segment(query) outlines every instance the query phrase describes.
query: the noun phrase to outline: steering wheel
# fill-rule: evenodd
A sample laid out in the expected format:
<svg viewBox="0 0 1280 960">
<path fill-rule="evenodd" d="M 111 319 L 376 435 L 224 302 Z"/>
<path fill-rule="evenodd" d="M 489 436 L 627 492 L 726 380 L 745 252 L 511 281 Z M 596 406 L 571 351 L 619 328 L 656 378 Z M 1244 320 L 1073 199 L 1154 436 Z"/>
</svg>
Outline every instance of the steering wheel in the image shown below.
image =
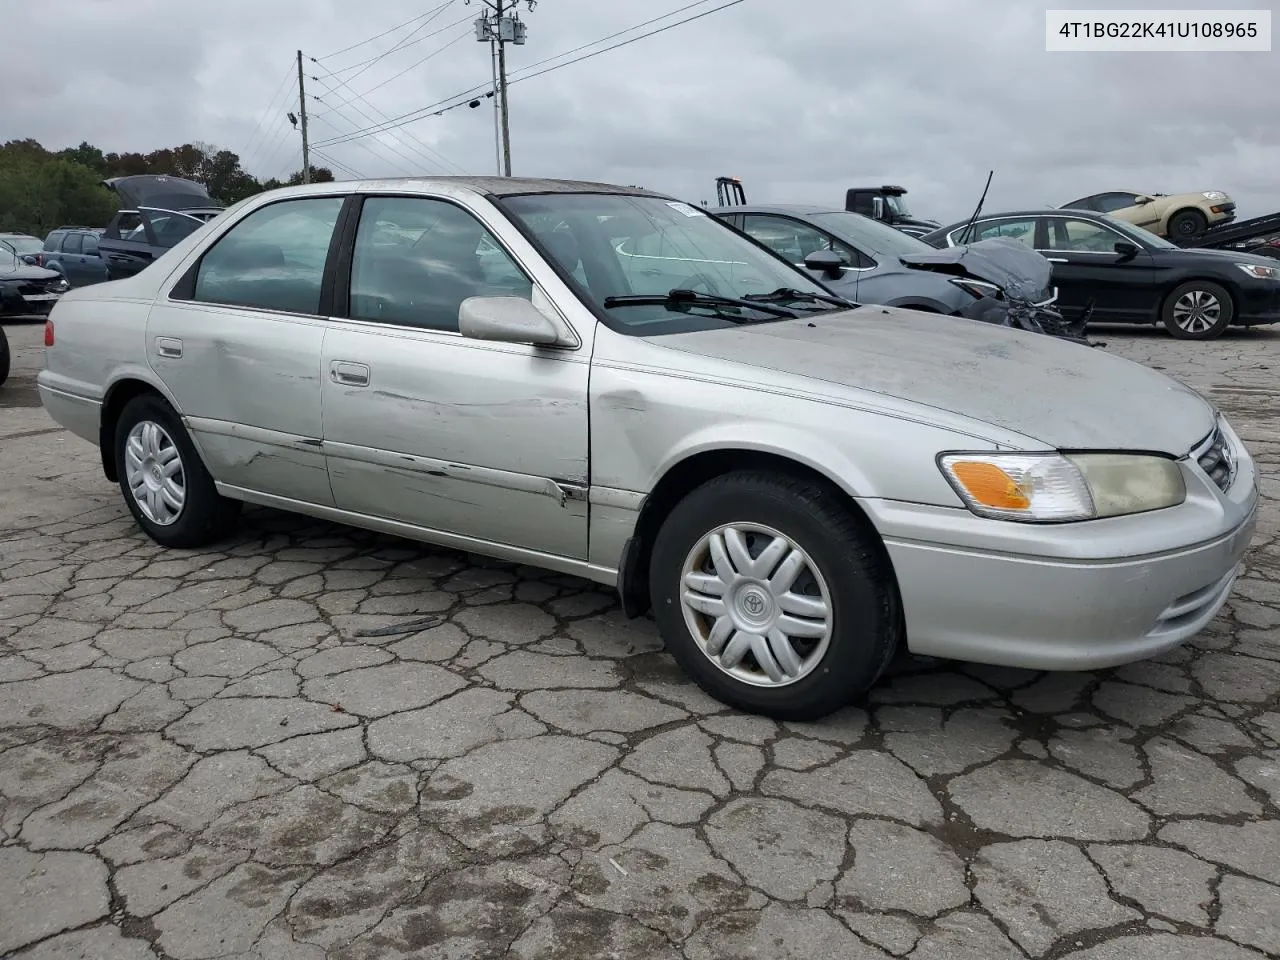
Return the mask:
<svg viewBox="0 0 1280 960">
<path fill-rule="evenodd" d="M 672 289 L 682 289 L 695 290 L 700 286 L 704 287 L 707 293 L 720 295 L 721 291 L 718 284 L 714 278 L 705 273 L 696 273 L 691 275 L 674 285 Z"/>
</svg>

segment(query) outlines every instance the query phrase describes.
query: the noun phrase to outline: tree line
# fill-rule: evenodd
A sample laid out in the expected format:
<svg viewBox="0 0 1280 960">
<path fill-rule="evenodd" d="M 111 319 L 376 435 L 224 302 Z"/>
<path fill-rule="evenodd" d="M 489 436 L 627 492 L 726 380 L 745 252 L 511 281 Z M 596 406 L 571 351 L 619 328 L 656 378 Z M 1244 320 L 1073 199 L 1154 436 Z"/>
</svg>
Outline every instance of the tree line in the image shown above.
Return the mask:
<svg viewBox="0 0 1280 960">
<path fill-rule="evenodd" d="M 76 146 L 51 152 L 33 138 L 0 143 L 0 232 L 16 232 L 41 237 L 62 224 L 104 227 L 117 209 L 118 197 L 101 185 L 103 179 L 140 174 L 168 175 L 201 182 L 215 200 L 226 207 L 258 192 L 303 182 L 301 169 L 283 181 L 275 178 L 260 181 L 243 169 L 237 153 L 199 142 L 147 152 L 108 153 L 84 141 Z M 312 182 L 335 180 L 331 169 L 311 167 Z"/>
</svg>

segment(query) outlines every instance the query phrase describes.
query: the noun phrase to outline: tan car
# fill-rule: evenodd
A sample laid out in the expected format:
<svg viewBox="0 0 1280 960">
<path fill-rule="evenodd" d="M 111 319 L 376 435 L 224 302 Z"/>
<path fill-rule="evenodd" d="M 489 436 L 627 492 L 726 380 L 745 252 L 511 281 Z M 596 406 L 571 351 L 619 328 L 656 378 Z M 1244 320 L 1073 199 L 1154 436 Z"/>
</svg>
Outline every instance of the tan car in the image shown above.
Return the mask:
<svg viewBox="0 0 1280 960">
<path fill-rule="evenodd" d="M 1170 195 L 1127 192 L 1108 192 L 1089 196 L 1062 205 L 1062 209 L 1079 209 L 1105 213 L 1134 224 L 1155 234 L 1175 241 L 1188 240 L 1199 235 L 1210 227 L 1227 223 L 1235 219 L 1236 204 L 1225 192 L 1214 190 Z"/>
</svg>

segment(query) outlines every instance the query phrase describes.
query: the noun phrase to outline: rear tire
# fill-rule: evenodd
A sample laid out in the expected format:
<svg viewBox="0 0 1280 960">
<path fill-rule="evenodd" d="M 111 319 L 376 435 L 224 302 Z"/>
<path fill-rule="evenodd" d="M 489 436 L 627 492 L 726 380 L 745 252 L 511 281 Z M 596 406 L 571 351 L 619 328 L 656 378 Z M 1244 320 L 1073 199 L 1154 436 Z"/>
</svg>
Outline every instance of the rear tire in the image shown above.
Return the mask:
<svg viewBox="0 0 1280 960">
<path fill-rule="evenodd" d="M 127 506 L 145 533 L 163 547 L 190 548 L 206 546 L 232 532 L 242 503 L 220 496 L 178 416 L 164 400 L 155 394 L 144 394 L 131 399 L 124 408 L 115 428 L 114 447 L 116 471 Z"/>
<path fill-rule="evenodd" d="M 766 471 L 741 471 L 712 479 L 687 495 L 668 515 L 655 540 L 650 567 L 650 586 L 655 618 L 669 651 L 689 676 L 712 697 L 740 709 L 781 719 L 813 720 L 835 711 L 872 686 L 890 662 L 902 636 L 898 594 L 887 557 L 876 535 L 853 515 L 841 496 L 813 482 Z"/>
<path fill-rule="evenodd" d="M 1188 240 L 1204 233 L 1207 228 L 1207 219 L 1204 214 L 1197 210 L 1187 209 L 1178 212 L 1172 216 L 1168 222 L 1168 236 L 1174 240 Z"/>
<path fill-rule="evenodd" d="M 10 371 L 11 363 L 11 358 L 10 347 L 5 332 L 0 327 L 0 386 L 7 380 Z"/>
<path fill-rule="evenodd" d="M 1175 338 L 1190 340 L 1209 340 L 1220 336 L 1231 323 L 1234 316 L 1234 304 L 1228 291 L 1220 285 L 1209 281 L 1193 280 L 1179 285 L 1167 297 L 1162 308 L 1162 322 L 1168 332 Z"/>
</svg>

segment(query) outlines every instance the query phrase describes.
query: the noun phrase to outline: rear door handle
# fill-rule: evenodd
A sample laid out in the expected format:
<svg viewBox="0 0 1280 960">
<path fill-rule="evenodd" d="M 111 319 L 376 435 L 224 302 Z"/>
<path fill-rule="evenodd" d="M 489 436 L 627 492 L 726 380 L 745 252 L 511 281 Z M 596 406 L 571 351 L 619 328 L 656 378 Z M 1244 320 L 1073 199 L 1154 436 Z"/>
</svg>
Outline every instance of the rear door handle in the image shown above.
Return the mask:
<svg viewBox="0 0 1280 960">
<path fill-rule="evenodd" d="M 370 368 L 366 365 L 361 363 L 333 360 L 330 365 L 330 377 L 333 382 L 348 386 L 367 386 L 370 381 Z"/>
<path fill-rule="evenodd" d="M 156 337 L 156 349 L 159 356 L 167 358 L 177 359 L 182 357 L 183 353 L 183 345 L 180 339 L 164 337 Z"/>
<path fill-rule="evenodd" d="M 1048 257 L 1046 258 L 1049 262 L 1056 263 L 1068 263 L 1069 259 L 1063 258 Z"/>
</svg>

